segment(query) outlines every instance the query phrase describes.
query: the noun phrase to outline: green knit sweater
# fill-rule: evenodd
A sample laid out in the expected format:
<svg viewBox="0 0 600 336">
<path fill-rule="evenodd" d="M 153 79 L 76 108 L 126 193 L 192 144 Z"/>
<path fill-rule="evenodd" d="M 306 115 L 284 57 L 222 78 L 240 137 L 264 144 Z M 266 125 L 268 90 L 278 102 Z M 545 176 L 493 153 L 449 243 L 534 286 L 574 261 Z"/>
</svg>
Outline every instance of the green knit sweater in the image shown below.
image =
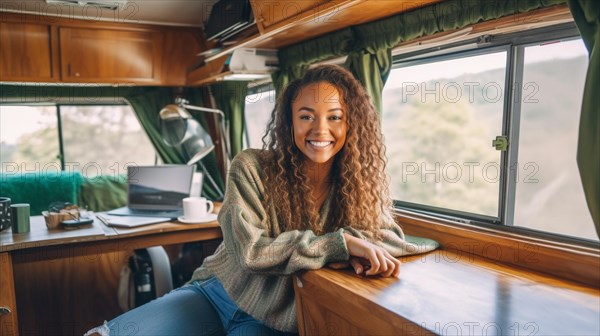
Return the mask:
<svg viewBox="0 0 600 336">
<path fill-rule="evenodd" d="M 282 232 L 273 208 L 265 209 L 261 201 L 266 191 L 263 184 L 263 171 L 259 157 L 260 150 L 247 150 L 238 154 L 233 161 L 229 173 L 225 198 L 218 216 L 223 233 L 223 241 L 212 256 L 206 258 L 202 266 L 195 271 L 191 281 L 208 279 L 214 275 L 218 278 L 229 295 L 241 309 L 258 320 L 275 329 L 287 332 L 297 332 L 297 320 L 292 275 L 299 270 L 318 269 L 331 262 L 349 260 L 349 255 L 343 235 L 344 232 L 366 239 L 359 231 L 348 227 L 318 236 L 309 230 L 303 231 L 298 230 Z M 438 246 L 436 242 L 428 239 L 404 236 L 399 226 L 393 223 L 384 232 L 384 240 L 378 243 L 395 256 L 426 252 L 434 249 Z M 331 195 L 320 210 L 321 226 L 328 217 Z"/>
</svg>

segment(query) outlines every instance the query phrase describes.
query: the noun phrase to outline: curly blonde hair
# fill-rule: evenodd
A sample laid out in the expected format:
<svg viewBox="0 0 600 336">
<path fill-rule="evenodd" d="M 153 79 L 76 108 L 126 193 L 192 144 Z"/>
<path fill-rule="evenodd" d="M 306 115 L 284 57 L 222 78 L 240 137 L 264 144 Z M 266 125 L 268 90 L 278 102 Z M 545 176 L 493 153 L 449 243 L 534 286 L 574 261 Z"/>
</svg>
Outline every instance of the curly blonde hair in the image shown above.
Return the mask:
<svg viewBox="0 0 600 336">
<path fill-rule="evenodd" d="M 265 134 L 262 139 L 265 158 L 265 185 L 270 194 L 266 196 L 265 202 L 275 207 L 282 231 L 310 229 L 317 234 L 334 231 L 347 225 L 379 238 L 379 230 L 391 220 L 390 211 L 392 204 L 389 194 L 388 182 L 385 170 L 386 165 L 385 148 L 382 137 L 378 115 L 368 95 L 363 87 L 348 70 L 336 65 L 323 65 L 308 69 L 303 77 L 290 83 L 278 98 Z M 300 90 L 306 86 L 318 82 L 326 82 L 338 88 L 346 112 L 347 128 L 346 143 L 334 159 L 331 179 L 334 196 L 332 200 L 330 213 L 325 227 L 319 227 L 319 215 L 311 196 L 311 188 L 302 169 L 305 159 L 302 153 L 296 146 L 292 137 L 292 103 L 297 97 Z"/>
</svg>

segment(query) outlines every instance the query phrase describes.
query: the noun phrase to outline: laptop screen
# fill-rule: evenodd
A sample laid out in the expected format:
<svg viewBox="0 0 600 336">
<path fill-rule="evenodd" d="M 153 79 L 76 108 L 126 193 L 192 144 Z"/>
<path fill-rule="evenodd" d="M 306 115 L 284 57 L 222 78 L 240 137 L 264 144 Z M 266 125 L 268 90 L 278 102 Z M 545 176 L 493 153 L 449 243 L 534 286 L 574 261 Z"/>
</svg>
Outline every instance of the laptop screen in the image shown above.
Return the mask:
<svg viewBox="0 0 600 336">
<path fill-rule="evenodd" d="M 189 197 L 195 165 L 163 165 L 161 166 L 128 166 L 128 207 L 132 209 L 153 210 L 178 210 L 182 208 L 182 201 L 184 197 Z"/>
</svg>

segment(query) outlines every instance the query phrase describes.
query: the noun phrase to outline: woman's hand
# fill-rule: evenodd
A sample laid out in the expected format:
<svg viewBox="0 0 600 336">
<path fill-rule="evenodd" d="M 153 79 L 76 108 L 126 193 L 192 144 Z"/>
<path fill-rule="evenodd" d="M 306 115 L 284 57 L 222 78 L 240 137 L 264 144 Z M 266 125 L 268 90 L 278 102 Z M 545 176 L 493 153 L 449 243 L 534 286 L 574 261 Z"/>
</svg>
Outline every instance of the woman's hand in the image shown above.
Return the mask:
<svg viewBox="0 0 600 336">
<path fill-rule="evenodd" d="M 344 234 L 344 236 L 350 256 L 350 264 L 358 274 L 364 273 L 366 275 L 379 275 L 385 277 L 399 277 L 400 269 L 400 261 L 395 258 L 384 249 L 365 240 L 360 239 L 348 234 Z"/>
</svg>

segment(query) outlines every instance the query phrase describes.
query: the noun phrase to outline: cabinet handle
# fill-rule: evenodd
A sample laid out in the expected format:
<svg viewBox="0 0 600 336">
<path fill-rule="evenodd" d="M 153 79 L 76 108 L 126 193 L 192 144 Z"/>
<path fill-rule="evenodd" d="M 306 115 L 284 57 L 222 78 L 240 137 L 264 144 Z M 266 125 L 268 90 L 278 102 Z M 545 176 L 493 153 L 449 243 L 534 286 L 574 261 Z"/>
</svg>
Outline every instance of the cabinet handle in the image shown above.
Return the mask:
<svg viewBox="0 0 600 336">
<path fill-rule="evenodd" d="M 75 72 L 73 75 L 72 70 L 71 64 L 68 64 L 68 76 L 70 77 L 74 75 L 75 77 L 79 77 L 80 75 L 80 73 L 79 72 Z"/>
<path fill-rule="evenodd" d="M 7 307 L 0 307 L 0 316 L 7 315 L 11 313 L 12 311 Z"/>
</svg>

